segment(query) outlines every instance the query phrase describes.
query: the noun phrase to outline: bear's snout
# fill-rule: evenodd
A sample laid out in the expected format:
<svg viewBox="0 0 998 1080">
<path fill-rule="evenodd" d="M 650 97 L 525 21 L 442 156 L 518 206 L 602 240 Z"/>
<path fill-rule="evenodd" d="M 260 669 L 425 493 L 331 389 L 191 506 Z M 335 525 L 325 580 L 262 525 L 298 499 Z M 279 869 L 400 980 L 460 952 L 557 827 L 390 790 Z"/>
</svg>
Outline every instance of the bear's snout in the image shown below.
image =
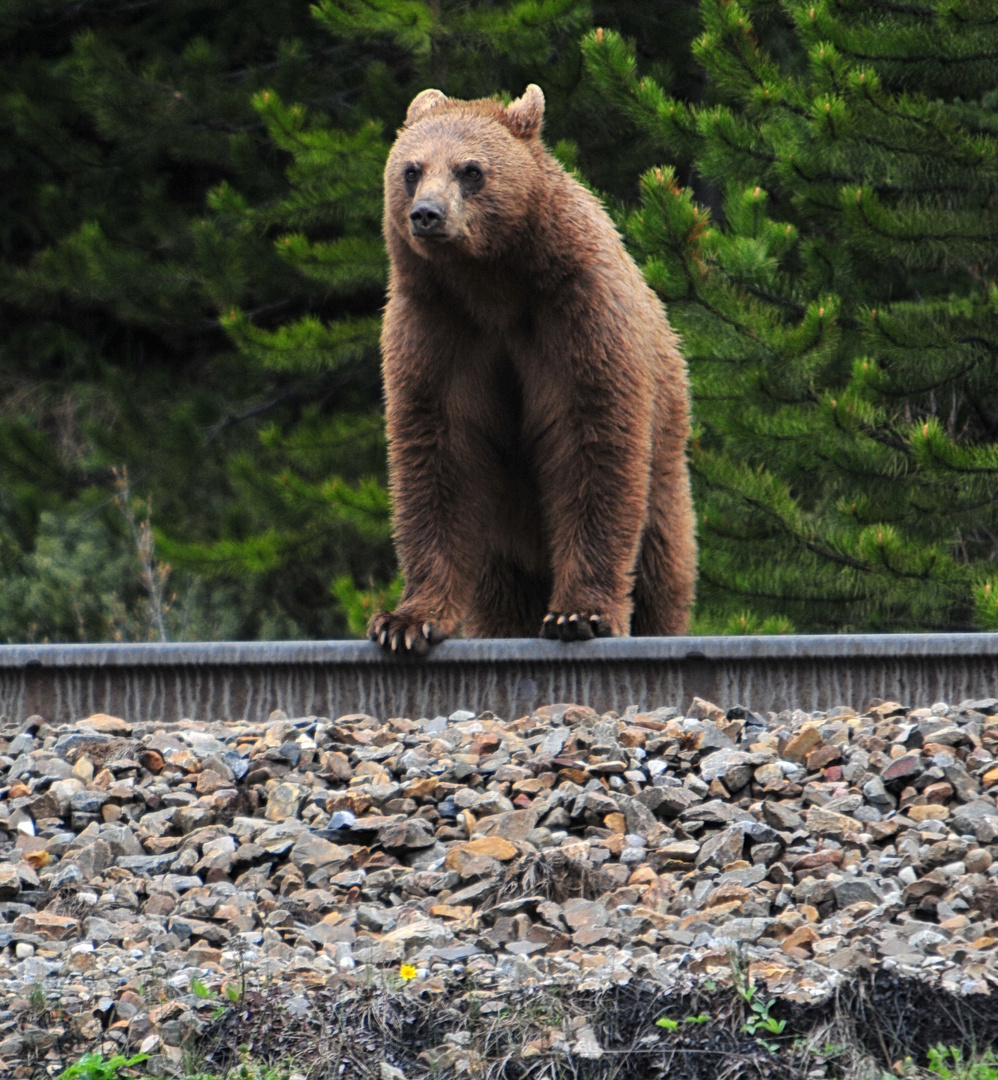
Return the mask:
<svg viewBox="0 0 998 1080">
<path fill-rule="evenodd" d="M 413 236 L 421 237 L 435 237 L 444 235 L 447 216 L 447 208 L 445 204 L 431 199 L 421 199 L 413 204 L 409 214 Z"/>
</svg>

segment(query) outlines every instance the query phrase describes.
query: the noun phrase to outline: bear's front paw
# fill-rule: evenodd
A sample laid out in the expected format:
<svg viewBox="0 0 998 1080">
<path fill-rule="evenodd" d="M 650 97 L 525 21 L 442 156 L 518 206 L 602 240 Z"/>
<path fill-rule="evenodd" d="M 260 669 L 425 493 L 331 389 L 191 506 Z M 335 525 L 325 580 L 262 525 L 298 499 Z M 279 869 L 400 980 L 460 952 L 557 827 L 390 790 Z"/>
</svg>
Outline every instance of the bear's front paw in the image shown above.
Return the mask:
<svg viewBox="0 0 998 1080">
<path fill-rule="evenodd" d="M 373 617 L 368 628 L 368 637 L 386 649 L 397 652 L 421 655 L 427 652 L 430 645 L 439 643 L 449 636 L 434 621 L 412 614 L 381 612 Z"/>
<path fill-rule="evenodd" d="M 579 612 L 560 613 L 550 611 L 545 617 L 542 624 L 541 636 L 548 639 L 566 641 L 589 640 L 595 637 L 606 637 L 613 636 L 613 630 L 608 620 L 597 613 Z"/>
</svg>

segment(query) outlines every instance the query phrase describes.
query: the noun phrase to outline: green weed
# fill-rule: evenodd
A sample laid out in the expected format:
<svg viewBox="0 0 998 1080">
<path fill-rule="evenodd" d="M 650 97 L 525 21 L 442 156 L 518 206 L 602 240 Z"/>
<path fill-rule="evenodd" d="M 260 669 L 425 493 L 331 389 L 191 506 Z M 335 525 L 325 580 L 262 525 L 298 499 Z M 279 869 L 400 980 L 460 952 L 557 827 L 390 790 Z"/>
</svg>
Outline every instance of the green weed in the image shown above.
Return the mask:
<svg viewBox="0 0 998 1080">
<path fill-rule="evenodd" d="M 95 1052 L 86 1054 L 75 1064 L 68 1067 L 56 1080 L 119 1080 L 118 1074 L 121 1069 L 131 1069 L 148 1059 L 149 1054 L 139 1054 L 126 1059 L 124 1055 L 117 1055 L 105 1060 L 101 1054 Z"/>
<path fill-rule="evenodd" d="M 700 1024 L 705 1023 L 712 1019 L 711 1015 L 706 1013 L 702 1013 L 698 1015 L 685 1017 L 681 1020 L 676 1020 L 666 1017 L 662 1017 L 655 1021 L 656 1025 L 671 1031 L 677 1030 L 682 1023 L 689 1024 Z"/>
<path fill-rule="evenodd" d="M 940 1046 L 927 1050 L 927 1071 L 943 1080 L 998 1080 L 998 1058 L 990 1048 L 973 1061 L 965 1061 L 960 1048 Z"/>
<path fill-rule="evenodd" d="M 217 991 L 209 988 L 195 976 L 191 978 L 190 986 L 191 990 L 199 999 L 206 1000 L 217 997 Z"/>
</svg>

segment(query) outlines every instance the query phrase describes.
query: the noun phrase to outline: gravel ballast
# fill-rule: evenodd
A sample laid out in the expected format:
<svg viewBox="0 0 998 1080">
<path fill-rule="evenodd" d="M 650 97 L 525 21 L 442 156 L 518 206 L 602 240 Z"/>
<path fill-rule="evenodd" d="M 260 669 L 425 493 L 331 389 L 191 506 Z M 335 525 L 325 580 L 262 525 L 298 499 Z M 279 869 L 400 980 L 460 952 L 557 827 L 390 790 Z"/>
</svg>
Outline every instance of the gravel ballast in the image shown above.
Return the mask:
<svg viewBox="0 0 998 1080">
<path fill-rule="evenodd" d="M 487 1020 L 519 1002 L 519 1056 L 590 1063 L 617 1051 L 578 1003 L 631 993 L 647 1026 L 630 1033 L 628 1047 L 663 1053 L 680 1036 L 653 1024 L 670 999 L 702 1007 L 703 988 L 759 986 L 777 1010 L 819 1011 L 857 986 L 912 979 L 952 998 L 983 1001 L 998 981 L 998 699 L 921 705 L 874 701 L 863 708 L 761 715 L 696 699 L 684 707 L 599 715 L 585 706 L 556 703 L 514 720 L 463 711 L 430 718 L 288 717 L 278 712 L 256 724 L 175 720 L 136 724 L 101 714 L 56 727 L 37 717 L 0 733 L 0 1076 L 51 1076 L 86 1051 L 148 1053 L 147 1072 L 177 1073 L 198 1037 L 279 1015 L 305 1029 L 310 1009 L 346 1010 L 373 1040 L 351 1067 L 328 1075 L 402 1077 L 487 1073 L 484 1048 L 453 1019 L 448 1034 L 430 1023 L 455 1007 Z M 393 1003 L 415 1034 L 390 1055 L 371 1022 L 373 1001 Z M 771 1054 L 757 1033 L 743 1032 L 728 1052 Z M 534 993 L 564 1005 L 530 1014 L 523 1004 Z"/>
</svg>

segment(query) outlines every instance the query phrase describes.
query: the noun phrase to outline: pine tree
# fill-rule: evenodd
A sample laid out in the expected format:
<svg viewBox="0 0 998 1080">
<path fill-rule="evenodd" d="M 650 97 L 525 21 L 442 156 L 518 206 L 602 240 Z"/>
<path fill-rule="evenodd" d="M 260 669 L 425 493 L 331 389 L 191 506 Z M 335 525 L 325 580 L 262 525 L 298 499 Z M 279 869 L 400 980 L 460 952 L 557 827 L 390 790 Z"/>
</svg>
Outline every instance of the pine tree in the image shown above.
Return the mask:
<svg viewBox="0 0 998 1080">
<path fill-rule="evenodd" d="M 245 364 L 218 324 L 219 309 L 252 299 L 254 306 L 287 303 L 294 277 L 264 235 L 221 227 L 208 215 L 207 193 L 225 180 L 261 202 L 285 187 L 284 163 L 251 105 L 253 91 L 267 85 L 314 108 L 330 108 L 344 88 L 328 84 L 326 66 L 350 68 L 349 49 L 335 50 L 302 4 L 245 3 L 236 10 L 188 0 L 172 6 L 3 0 L 0 9 L 0 315 L 4 330 L 0 351 L 0 640 L 143 636 L 141 566 L 126 515 L 120 511 L 113 466 L 128 465 L 135 497 L 151 494 L 154 520 L 204 535 L 240 514 L 227 472 L 233 455 L 256 452 L 257 434 L 240 417 L 281 396 Z M 215 584 L 176 572 L 172 631 L 189 636 L 248 636 L 289 631 L 289 620 L 253 582 Z M 75 595 L 31 584 L 44 573 L 76 582 Z M 98 551 L 103 573 L 87 574 Z M 105 614 L 78 618 L 77 608 Z M 111 589 L 111 567 L 117 567 L 117 589 Z"/>
<path fill-rule="evenodd" d="M 640 207 L 628 216 L 624 227 L 687 345 L 698 423 L 691 454 L 702 530 L 699 623 L 701 629 L 908 630 L 998 628 L 998 586 L 988 568 L 998 554 L 998 352 L 995 244 L 998 229 L 998 19 L 984 0 L 804 0 L 701 0 L 704 32 L 693 47 L 716 101 L 687 107 L 642 73 L 621 36 L 599 30 L 584 43 L 592 77 L 610 99 L 655 140 L 672 164 L 645 173 Z M 677 183 L 676 164 L 705 179 L 709 209 Z"/>
</svg>

